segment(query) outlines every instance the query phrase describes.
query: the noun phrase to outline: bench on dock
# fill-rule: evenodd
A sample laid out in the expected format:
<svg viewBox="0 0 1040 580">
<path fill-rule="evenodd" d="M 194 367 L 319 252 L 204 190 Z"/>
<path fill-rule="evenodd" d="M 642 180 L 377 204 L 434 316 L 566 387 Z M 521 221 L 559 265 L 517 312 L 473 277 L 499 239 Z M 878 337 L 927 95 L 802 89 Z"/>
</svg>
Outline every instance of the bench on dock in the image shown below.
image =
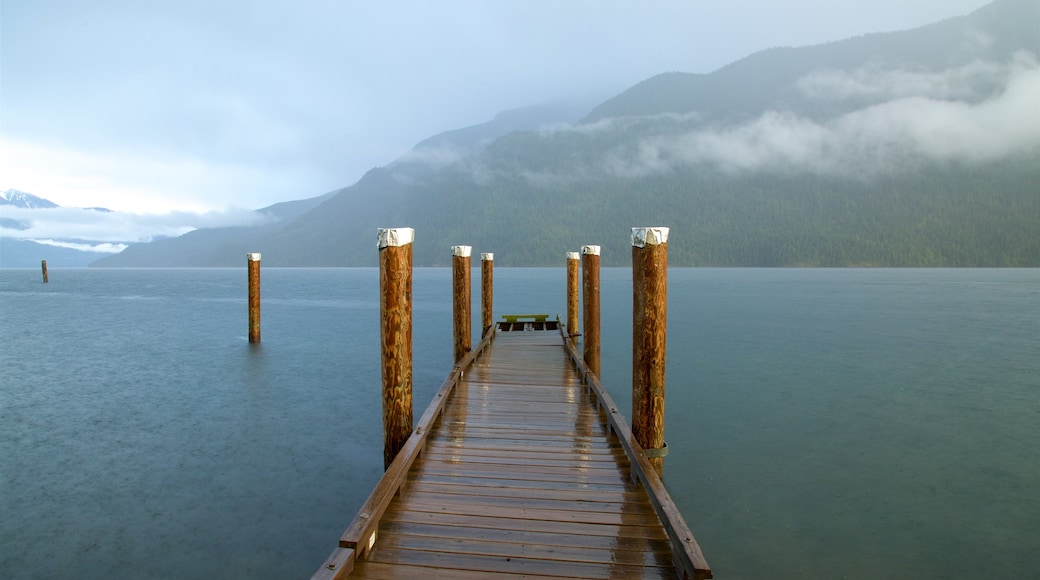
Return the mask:
<svg viewBox="0 0 1040 580">
<path fill-rule="evenodd" d="M 502 316 L 503 320 L 498 323 L 499 330 L 508 331 L 556 330 L 558 327 L 558 320 L 548 320 L 549 314 L 511 314 Z"/>
</svg>

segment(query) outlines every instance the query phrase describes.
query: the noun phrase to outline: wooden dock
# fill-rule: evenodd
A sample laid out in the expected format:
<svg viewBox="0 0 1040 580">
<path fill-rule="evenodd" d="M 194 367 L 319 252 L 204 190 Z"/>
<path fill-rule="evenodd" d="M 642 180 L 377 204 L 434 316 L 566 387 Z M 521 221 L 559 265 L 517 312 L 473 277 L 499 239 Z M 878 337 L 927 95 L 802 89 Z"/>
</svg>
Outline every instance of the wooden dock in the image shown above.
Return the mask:
<svg viewBox="0 0 1040 580">
<path fill-rule="evenodd" d="M 525 326 L 513 320 L 492 331 L 455 366 L 401 450 L 314 578 L 486 578 L 490 577 L 569 578 L 711 578 L 711 572 L 690 530 L 614 402 L 575 350 L 558 322 Z"/>
</svg>

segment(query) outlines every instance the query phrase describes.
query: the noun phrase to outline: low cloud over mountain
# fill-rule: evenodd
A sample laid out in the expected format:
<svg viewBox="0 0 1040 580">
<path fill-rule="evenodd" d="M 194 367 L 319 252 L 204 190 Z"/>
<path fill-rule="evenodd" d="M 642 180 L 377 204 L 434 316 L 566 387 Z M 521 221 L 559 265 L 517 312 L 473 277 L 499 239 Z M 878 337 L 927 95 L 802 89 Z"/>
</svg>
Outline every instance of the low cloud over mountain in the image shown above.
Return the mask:
<svg viewBox="0 0 1040 580">
<path fill-rule="evenodd" d="M 4 267 L 18 267 L 36 264 L 41 259 L 32 253 L 24 243 L 29 242 L 42 246 L 70 250 L 84 253 L 77 260 L 75 254 L 68 254 L 68 264 L 82 266 L 102 256 L 121 252 L 130 244 L 180 236 L 195 229 L 225 227 L 257 227 L 273 221 L 273 216 L 255 211 L 239 209 L 203 213 L 177 212 L 162 214 L 141 214 L 111 211 L 104 208 L 85 208 L 61 207 L 51 201 L 17 190 L 0 191 L 0 236 L 3 240 L 3 258 L 0 263 Z M 36 254 L 46 255 L 45 248 L 39 248 Z M 17 245 L 20 251 L 16 256 L 12 249 Z"/>
<path fill-rule="evenodd" d="M 789 110 L 772 109 L 749 121 L 721 127 L 701 126 L 675 134 L 654 134 L 608 152 L 602 169 L 619 176 L 638 176 L 674 170 L 677 166 L 707 165 L 726 172 L 753 171 L 807 172 L 854 177 L 901 171 L 919 162 L 958 163 L 981 163 L 1015 157 L 1036 159 L 1040 152 L 1040 107 L 1036 106 L 1040 88 L 1040 70 L 1035 55 L 1022 52 L 1008 63 L 974 62 L 963 67 L 936 72 L 920 72 L 864 67 L 852 71 L 826 70 L 798 79 L 795 85 L 807 100 L 822 102 L 872 101 L 867 105 L 827 119 L 815 119 Z M 630 125 L 638 125 L 638 118 L 618 121 Z M 647 119 L 647 125 L 658 125 L 659 118 Z"/>
<path fill-rule="evenodd" d="M 199 228 L 246 226 L 257 226 L 266 223 L 270 218 L 251 210 L 237 209 L 205 213 L 173 212 L 165 214 L 139 214 L 120 212 L 100 212 L 92 209 L 59 207 L 42 209 L 10 208 L 5 207 L 2 211 L 4 220 L 11 220 L 23 225 L 17 229 L 4 227 L 0 231 L 4 237 L 29 240 L 50 238 L 57 239 L 76 239 L 110 243 L 145 242 L 158 238 L 175 237 Z"/>
<path fill-rule="evenodd" d="M 692 266 L 1040 266 L 1040 126 L 1039 5 L 1033 0 L 998 0 L 972 13 L 911 30 L 867 35 L 819 45 L 762 50 L 708 74 L 672 72 L 653 76 L 574 117 L 545 118 L 544 111 L 511 125 L 504 120 L 432 136 L 395 163 L 369 171 L 359 182 L 280 222 L 256 228 L 198 230 L 180 238 L 133 246 L 98 265 L 239 265 L 243 251 L 262 251 L 267 264 L 282 266 L 373 266 L 372 237 L 379 226 L 416 227 L 415 264 L 446 265 L 448 246 L 463 243 L 495 253 L 500 265 L 559 265 L 562 253 L 590 242 L 602 245 L 605 265 L 626 264 L 629 227 L 640 225 L 671 225 L 670 264 Z"/>
</svg>

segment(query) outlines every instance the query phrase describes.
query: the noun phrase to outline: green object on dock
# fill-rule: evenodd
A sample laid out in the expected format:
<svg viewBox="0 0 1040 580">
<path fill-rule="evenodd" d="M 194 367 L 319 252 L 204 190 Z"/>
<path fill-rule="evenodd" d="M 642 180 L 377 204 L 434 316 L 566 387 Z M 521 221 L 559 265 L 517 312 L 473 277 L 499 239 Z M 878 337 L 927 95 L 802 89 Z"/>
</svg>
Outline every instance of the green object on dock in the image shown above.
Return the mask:
<svg viewBox="0 0 1040 580">
<path fill-rule="evenodd" d="M 536 322 L 545 322 L 549 315 L 547 314 L 513 314 L 509 315 L 503 315 L 503 321 L 511 323 L 515 323 L 519 321 L 519 319 L 531 319 Z"/>
</svg>

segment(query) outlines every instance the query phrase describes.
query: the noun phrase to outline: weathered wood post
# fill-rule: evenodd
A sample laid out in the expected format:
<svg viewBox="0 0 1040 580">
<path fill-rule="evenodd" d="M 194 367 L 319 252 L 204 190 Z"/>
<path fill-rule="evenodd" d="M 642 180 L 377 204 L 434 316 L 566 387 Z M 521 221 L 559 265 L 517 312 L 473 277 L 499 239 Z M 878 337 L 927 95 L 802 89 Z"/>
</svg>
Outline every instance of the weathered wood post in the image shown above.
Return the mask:
<svg viewBox="0 0 1040 580">
<path fill-rule="evenodd" d="M 43 283 L 48 283 L 49 281 L 47 264 L 46 260 L 41 260 L 41 264 L 42 272 Z"/>
<path fill-rule="evenodd" d="M 471 246 L 452 246 L 453 289 L 454 350 L 454 363 L 461 361 L 471 349 L 471 299 L 470 280 Z"/>
<path fill-rule="evenodd" d="M 482 286 L 481 290 L 482 296 L 482 338 L 490 331 L 493 325 L 493 253 L 482 253 L 481 258 Z"/>
<path fill-rule="evenodd" d="M 634 438 L 645 451 L 659 474 L 663 474 L 664 457 L 668 453 L 664 435 L 667 304 L 667 241 L 669 228 L 665 227 L 632 228 L 633 338 L 632 389 L 632 430 Z"/>
<path fill-rule="evenodd" d="M 249 343 L 259 343 L 261 339 L 260 298 L 260 267 L 261 253 L 247 253 L 248 277 L 248 337 Z"/>
<path fill-rule="evenodd" d="M 388 468 L 411 434 L 413 427 L 412 378 L 412 245 L 415 231 L 411 228 L 379 228 L 377 234 L 378 241 L 380 278 L 380 329 L 382 360 L 382 402 L 384 441 L 384 469 Z"/>
<path fill-rule="evenodd" d="M 577 252 L 566 252 L 567 268 L 567 329 L 571 344 L 574 344 L 579 333 L 578 326 L 579 259 L 581 255 Z"/>
<path fill-rule="evenodd" d="M 583 315 L 583 357 L 586 364 L 596 377 L 600 378 L 600 245 L 586 245 L 582 247 Z"/>
</svg>

